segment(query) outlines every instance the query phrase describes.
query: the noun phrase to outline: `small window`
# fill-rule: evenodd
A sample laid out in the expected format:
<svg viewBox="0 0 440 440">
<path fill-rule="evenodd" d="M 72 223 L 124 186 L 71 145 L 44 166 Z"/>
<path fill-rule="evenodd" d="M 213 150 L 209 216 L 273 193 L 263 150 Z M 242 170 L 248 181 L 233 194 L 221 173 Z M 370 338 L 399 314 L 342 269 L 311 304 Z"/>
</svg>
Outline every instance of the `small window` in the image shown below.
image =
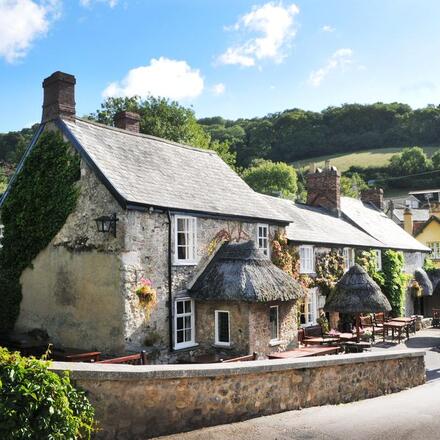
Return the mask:
<svg viewBox="0 0 440 440">
<path fill-rule="evenodd" d="M 315 259 L 314 250 L 313 246 L 307 245 L 302 245 L 304 246 L 300 246 L 299 250 L 300 260 L 300 272 L 303 273 L 314 273 L 315 269 Z"/>
<path fill-rule="evenodd" d="M 431 242 L 427 244 L 431 249 L 431 258 L 435 260 L 440 259 L 440 242 Z"/>
<path fill-rule="evenodd" d="M 345 271 L 348 271 L 355 263 L 355 254 L 354 249 L 350 248 L 344 248 L 343 251 L 344 267 Z"/>
<path fill-rule="evenodd" d="M 269 256 L 269 226 L 266 224 L 258 224 L 258 233 L 257 238 L 258 248 L 263 251 L 263 253 L 267 256 Z"/>
<path fill-rule="evenodd" d="M 271 337 L 271 341 L 278 341 L 279 339 L 279 307 L 277 306 L 271 306 L 270 309 L 269 317 L 270 325 Z"/>
<path fill-rule="evenodd" d="M 195 345 L 194 330 L 194 301 L 190 299 L 187 298 L 183 299 L 175 300 L 175 333 L 174 348 L 177 349 L 183 348 Z"/>
<path fill-rule="evenodd" d="M 219 345 L 230 346 L 230 319 L 228 311 L 224 311 L 216 310 L 215 313 L 215 344 Z"/>
<path fill-rule="evenodd" d="M 382 270 L 382 257 L 381 250 L 375 250 L 376 258 L 376 269 L 380 271 Z"/>
<path fill-rule="evenodd" d="M 197 244 L 197 219 L 193 217 L 176 216 L 175 241 L 175 264 L 196 264 L 197 256 L 196 246 Z"/>
<path fill-rule="evenodd" d="M 308 294 L 300 301 L 299 306 L 299 314 L 300 326 L 304 327 L 316 324 L 317 310 L 317 298 L 316 289 L 309 289 Z"/>
</svg>

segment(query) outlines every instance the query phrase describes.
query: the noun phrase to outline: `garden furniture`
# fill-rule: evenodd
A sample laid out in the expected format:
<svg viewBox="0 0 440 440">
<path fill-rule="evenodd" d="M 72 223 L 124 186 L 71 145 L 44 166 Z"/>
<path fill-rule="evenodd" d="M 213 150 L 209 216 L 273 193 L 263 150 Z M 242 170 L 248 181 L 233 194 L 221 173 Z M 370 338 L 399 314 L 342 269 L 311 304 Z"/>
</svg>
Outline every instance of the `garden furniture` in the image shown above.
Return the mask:
<svg viewBox="0 0 440 440">
<path fill-rule="evenodd" d="M 440 328 L 440 309 L 433 308 L 432 311 L 433 316 L 432 321 L 432 326 L 435 328 Z"/>
<path fill-rule="evenodd" d="M 325 355 L 337 354 L 341 350 L 341 346 L 316 346 L 314 347 L 304 347 L 282 352 L 275 352 L 268 355 L 268 359 L 281 359 L 292 358 L 311 357 Z"/>
<path fill-rule="evenodd" d="M 64 348 L 54 348 L 50 356 L 53 360 L 57 361 L 72 362 L 95 362 L 99 361 L 101 353 L 100 351 L 87 351 L 79 349 L 66 347 Z"/>
<path fill-rule="evenodd" d="M 403 322 L 407 324 L 409 330 L 413 332 L 413 334 L 416 334 L 416 320 L 417 320 L 416 316 L 412 316 L 410 317 L 402 317 L 392 318 L 391 322 L 392 321 L 399 322 Z"/>
<path fill-rule="evenodd" d="M 376 335 L 381 334 L 383 334 L 383 326 L 375 326 L 372 318 L 369 314 L 368 316 L 361 316 L 360 319 L 361 327 L 364 332 L 370 332 L 372 336 L 372 340 L 375 341 L 376 337 Z"/>
<path fill-rule="evenodd" d="M 316 346 L 316 345 L 337 344 L 340 342 L 340 338 L 335 336 L 336 337 L 310 337 L 303 339 L 303 343 L 306 347 L 310 345 Z"/>
<path fill-rule="evenodd" d="M 247 361 L 251 361 L 256 360 L 258 355 L 257 354 L 255 351 L 253 354 L 249 355 L 242 356 L 233 358 L 225 359 L 220 359 L 220 362 L 223 363 L 229 363 Z"/>
<path fill-rule="evenodd" d="M 139 353 L 125 356 L 98 361 L 95 363 L 104 364 L 121 364 L 142 365 L 146 365 L 147 363 L 147 359 L 146 352 L 142 351 Z"/>
<path fill-rule="evenodd" d="M 347 341 L 349 342 L 345 342 L 341 343 L 342 348 L 343 348 L 345 353 L 360 353 L 370 348 L 371 348 L 371 344 L 367 342 L 366 342 Z"/>
<path fill-rule="evenodd" d="M 392 340 L 396 339 L 395 338 L 395 331 L 397 332 L 398 340 L 399 344 L 400 343 L 402 334 L 402 332 L 406 332 L 406 335 L 409 340 L 409 328 L 408 324 L 404 322 L 393 321 L 389 321 L 384 323 L 384 329 L 383 340 L 384 342 L 387 335 L 388 337 L 388 333 L 391 328 L 392 334 Z"/>
</svg>

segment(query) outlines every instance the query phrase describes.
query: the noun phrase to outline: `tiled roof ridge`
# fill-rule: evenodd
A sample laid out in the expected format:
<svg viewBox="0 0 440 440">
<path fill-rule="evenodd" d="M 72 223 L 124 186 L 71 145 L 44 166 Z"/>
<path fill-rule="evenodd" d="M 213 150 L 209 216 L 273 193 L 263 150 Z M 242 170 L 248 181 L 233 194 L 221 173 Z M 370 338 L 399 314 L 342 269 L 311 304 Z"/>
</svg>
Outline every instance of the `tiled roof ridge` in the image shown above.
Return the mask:
<svg viewBox="0 0 440 440">
<path fill-rule="evenodd" d="M 106 129 L 117 132 L 127 135 L 144 138 L 164 143 L 177 147 L 204 153 L 214 155 L 219 157 L 217 152 L 213 150 L 205 149 L 185 144 L 154 136 L 141 133 L 137 133 L 104 124 L 91 120 L 79 117 L 75 117 L 75 120 L 88 124 L 96 126 L 100 128 Z"/>
</svg>

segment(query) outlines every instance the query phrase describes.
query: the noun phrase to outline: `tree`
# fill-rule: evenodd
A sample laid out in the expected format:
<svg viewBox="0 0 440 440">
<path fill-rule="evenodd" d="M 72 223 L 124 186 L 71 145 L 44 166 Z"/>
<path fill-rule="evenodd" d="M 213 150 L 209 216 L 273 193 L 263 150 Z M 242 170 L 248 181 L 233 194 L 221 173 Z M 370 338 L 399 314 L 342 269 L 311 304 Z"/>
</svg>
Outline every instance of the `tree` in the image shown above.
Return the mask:
<svg viewBox="0 0 440 440">
<path fill-rule="evenodd" d="M 360 194 L 362 190 L 368 188 L 368 186 L 361 176 L 356 172 L 349 176 L 345 175 L 341 177 L 341 191 L 342 195 L 355 198 L 360 198 Z"/>
<path fill-rule="evenodd" d="M 193 146 L 205 149 L 211 149 L 215 151 L 231 166 L 235 166 L 235 156 L 231 151 L 227 142 L 212 141 L 210 135 L 198 122 L 192 109 L 184 107 L 175 101 L 171 101 L 165 98 L 157 98 L 151 96 L 145 99 L 135 96 L 136 97 L 114 98 L 108 98 L 101 104 L 101 109 L 90 115 L 89 118 L 108 125 L 113 125 L 115 114 L 121 111 L 132 111 L 137 113 L 141 116 L 140 125 L 140 130 L 142 133 Z"/>
<path fill-rule="evenodd" d="M 404 148 L 402 152 L 391 157 L 389 167 L 390 171 L 393 176 L 402 176 L 420 173 L 428 170 L 432 168 L 431 160 L 429 159 L 422 148 L 418 147 L 413 147 L 411 148 Z"/>
<path fill-rule="evenodd" d="M 259 160 L 254 162 L 252 166 L 243 172 L 243 179 L 256 191 L 264 194 L 273 195 L 279 193 L 284 197 L 286 197 L 294 199 L 297 192 L 297 175 L 295 169 L 291 166 L 281 162 L 274 163 L 274 162 L 267 160 Z"/>
<path fill-rule="evenodd" d="M 433 168 L 437 170 L 438 169 L 440 169 L 440 149 L 433 154 L 431 158 L 432 162 Z"/>
</svg>

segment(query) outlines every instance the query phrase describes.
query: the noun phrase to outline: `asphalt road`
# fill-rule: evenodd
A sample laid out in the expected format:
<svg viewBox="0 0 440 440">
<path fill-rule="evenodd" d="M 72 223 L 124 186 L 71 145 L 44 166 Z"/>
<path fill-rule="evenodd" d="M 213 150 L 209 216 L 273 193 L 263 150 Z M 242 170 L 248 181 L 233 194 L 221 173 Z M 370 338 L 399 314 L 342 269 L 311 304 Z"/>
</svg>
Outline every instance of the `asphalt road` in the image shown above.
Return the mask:
<svg viewBox="0 0 440 440">
<path fill-rule="evenodd" d="M 394 394 L 347 404 L 309 408 L 298 411 L 291 411 L 269 416 L 252 419 L 244 422 L 218 426 L 160 438 L 171 440 L 283 440 L 289 439 L 314 440 L 368 440 L 440 440 L 440 350 L 436 347 L 440 346 L 440 330 L 427 330 L 418 333 L 417 337 L 412 338 L 405 344 L 398 346 L 387 343 L 376 349 L 413 348 L 423 348 L 428 352 L 425 359 L 427 368 L 427 384 Z"/>
</svg>

